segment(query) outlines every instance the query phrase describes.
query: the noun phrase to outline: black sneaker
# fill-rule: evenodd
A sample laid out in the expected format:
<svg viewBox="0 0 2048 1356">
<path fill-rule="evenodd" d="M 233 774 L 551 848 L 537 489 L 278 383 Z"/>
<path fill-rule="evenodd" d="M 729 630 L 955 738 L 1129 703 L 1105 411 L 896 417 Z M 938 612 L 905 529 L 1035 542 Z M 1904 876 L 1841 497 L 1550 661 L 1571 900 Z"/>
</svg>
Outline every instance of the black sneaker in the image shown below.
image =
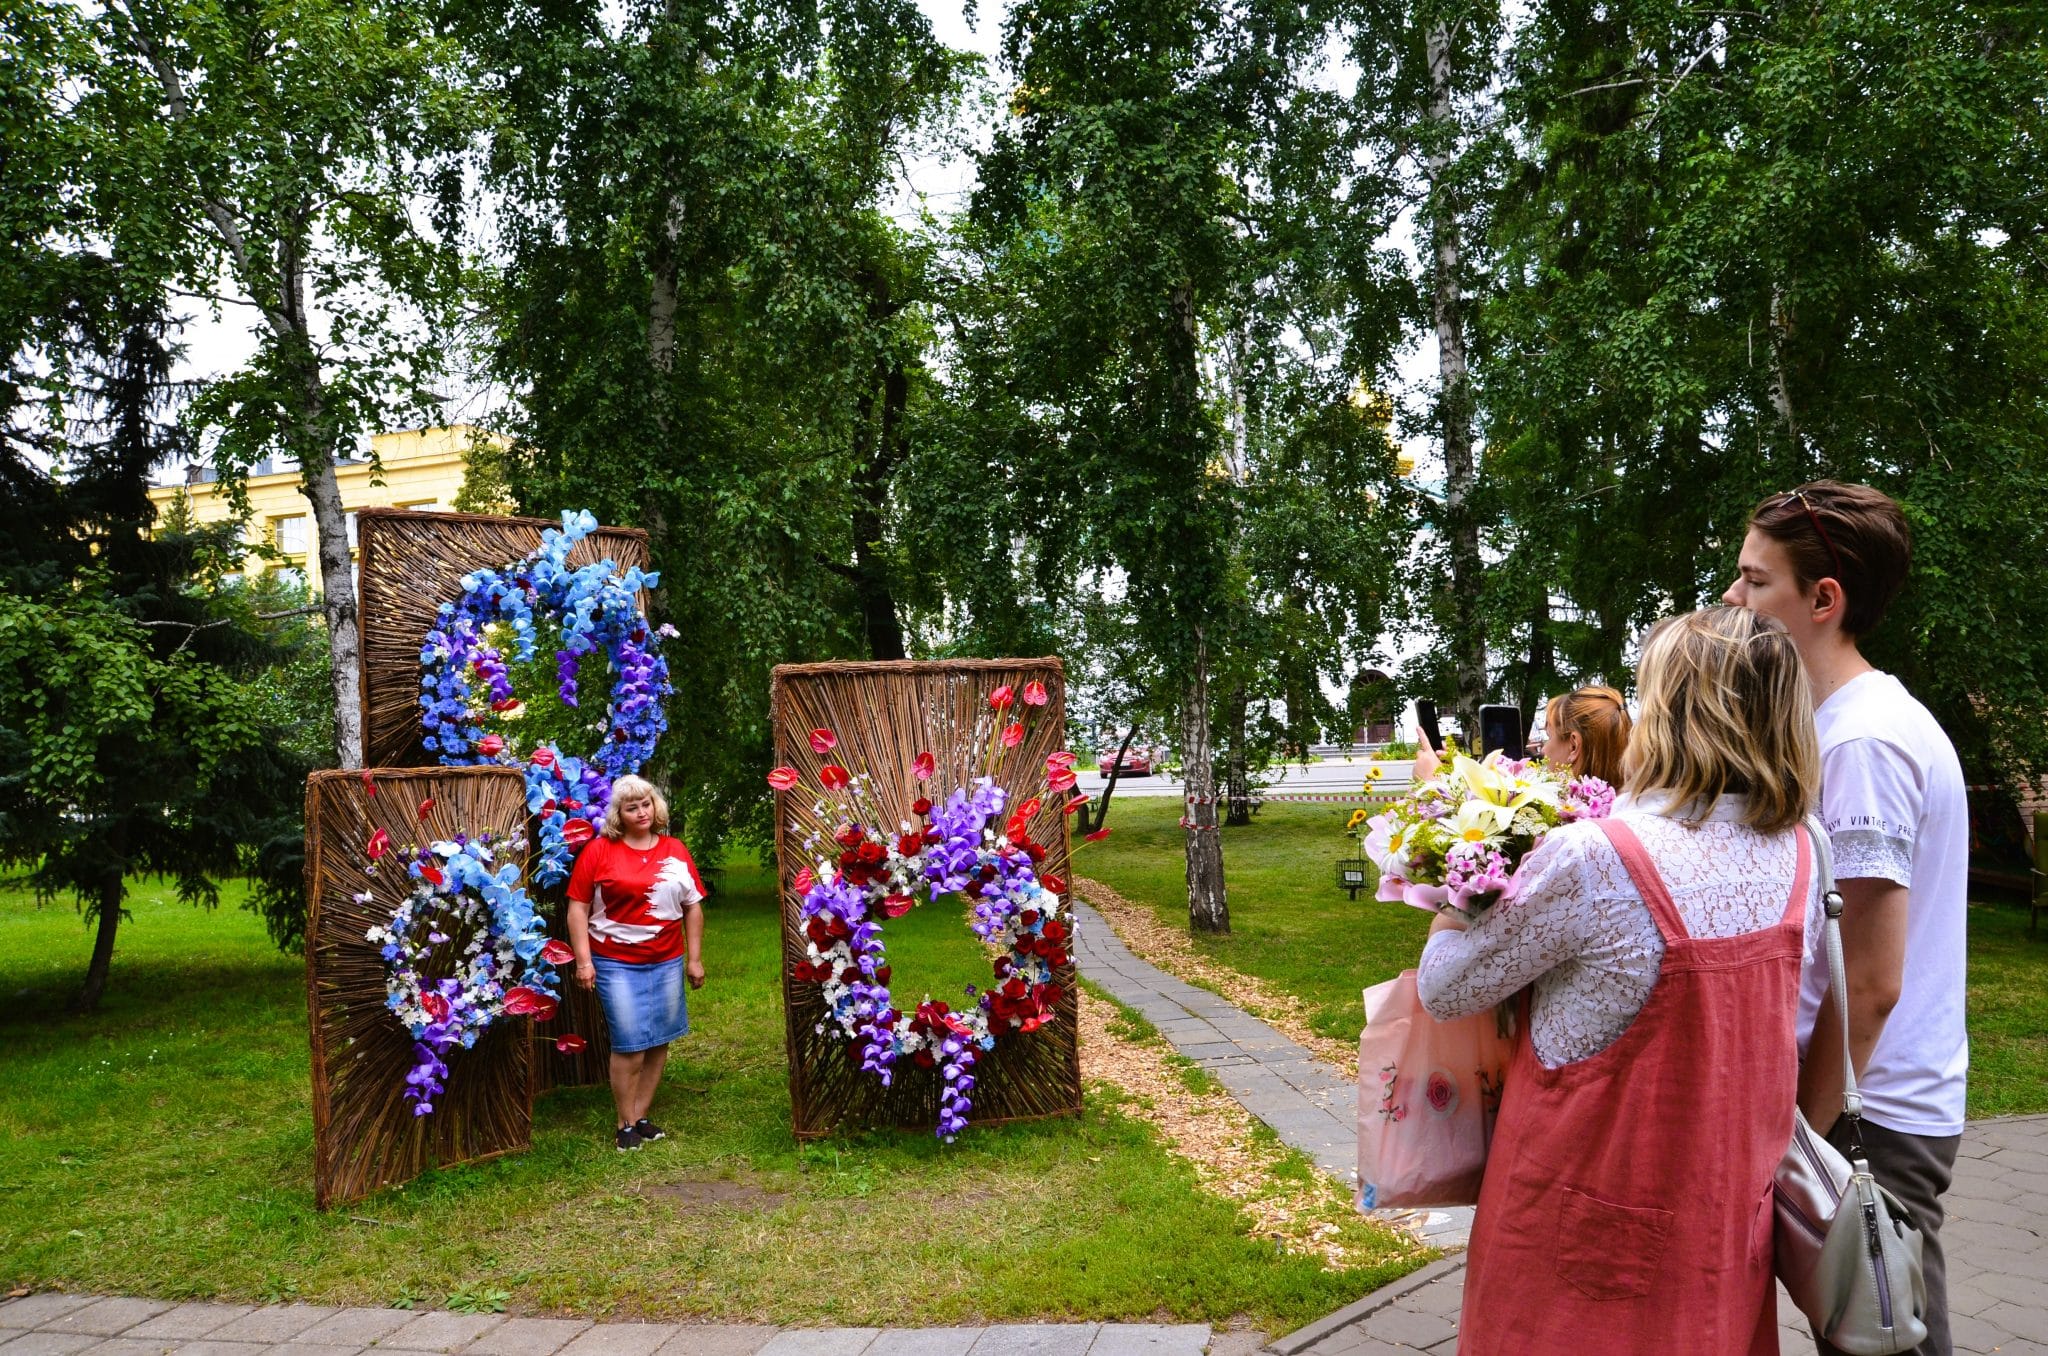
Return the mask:
<svg viewBox="0 0 2048 1356">
<path fill-rule="evenodd" d="M 637 1150 L 642 1147 L 643 1137 L 634 1127 L 619 1127 L 615 1133 L 615 1147 L 619 1152 Z"/>
<path fill-rule="evenodd" d="M 653 1142 L 667 1138 L 667 1132 L 644 1117 L 636 1122 L 632 1128 L 643 1142 Z"/>
</svg>

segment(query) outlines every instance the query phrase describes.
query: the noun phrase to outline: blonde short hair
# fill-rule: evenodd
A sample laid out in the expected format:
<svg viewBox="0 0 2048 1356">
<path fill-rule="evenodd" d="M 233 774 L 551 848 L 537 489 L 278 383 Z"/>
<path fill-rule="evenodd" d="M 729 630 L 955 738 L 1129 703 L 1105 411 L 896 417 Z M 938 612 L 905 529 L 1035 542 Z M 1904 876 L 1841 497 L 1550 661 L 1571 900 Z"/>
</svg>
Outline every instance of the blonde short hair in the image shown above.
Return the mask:
<svg viewBox="0 0 2048 1356">
<path fill-rule="evenodd" d="M 1648 634 L 1638 672 L 1640 715 L 1625 758 L 1627 788 L 1636 796 L 1667 796 L 1673 804 L 1703 813 L 1720 794 L 1747 796 L 1742 821 L 1761 832 L 1776 833 L 1794 826 L 1815 805 L 1821 779 L 1811 691 L 1797 651 L 1782 623 L 1749 609 L 1718 606 L 1661 621 Z"/>
<path fill-rule="evenodd" d="M 653 831 L 657 834 L 667 833 L 670 821 L 668 804 L 662 792 L 650 782 L 636 775 L 629 774 L 616 779 L 612 784 L 602 827 L 604 837 L 616 840 L 624 837 L 621 807 L 627 803 L 646 799 L 651 800 L 654 808 Z"/>
</svg>

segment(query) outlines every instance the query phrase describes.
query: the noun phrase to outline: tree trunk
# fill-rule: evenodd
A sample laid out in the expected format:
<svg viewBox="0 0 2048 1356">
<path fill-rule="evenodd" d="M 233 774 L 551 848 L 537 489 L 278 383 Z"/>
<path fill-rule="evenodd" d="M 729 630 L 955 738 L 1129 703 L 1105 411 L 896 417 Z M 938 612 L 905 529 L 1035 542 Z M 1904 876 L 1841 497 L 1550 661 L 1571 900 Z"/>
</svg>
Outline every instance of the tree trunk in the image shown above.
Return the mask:
<svg viewBox="0 0 2048 1356">
<path fill-rule="evenodd" d="M 1248 690 L 1240 681 L 1232 687 L 1226 700 L 1227 731 L 1230 742 L 1227 764 L 1227 826 L 1245 826 L 1251 822 L 1252 816 L 1246 745 L 1248 713 Z"/>
<path fill-rule="evenodd" d="M 1447 180 L 1453 157 L 1449 128 L 1453 120 L 1451 32 L 1443 23 L 1432 26 L 1427 37 L 1430 90 L 1429 116 L 1444 136 L 1441 149 L 1429 157 L 1432 258 L 1431 298 L 1440 374 L 1439 413 L 1446 469 L 1445 528 L 1451 567 L 1450 627 L 1458 716 L 1468 735 L 1478 731 L 1478 711 L 1487 694 L 1487 652 L 1479 599 L 1482 577 L 1478 526 L 1470 501 L 1476 477 L 1472 425 L 1472 402 L 1460 280 L 1462 222 Z"/>
<path fill-rule="evenodd" d="M 96 908 L 96 930 L 94 948 L 83 985 L 74 1003 L 74 1010 L 83 1013 L 96 1011 L 106 989 L 117 930 L 121 918 L 124 893 L 123 877 L 117 870 L 101 879 Z"/>
<path fill-rule="evenodd" d="M 1520 703 L 1523 713 L 1525 730 L 1533 730 L 1537 704 L 1544 695 L 1544 688 L 1554 667 L 1554 646 L 1551 634 L 1549 600 L 1546 594 L 1536 605 L 1532 613 L 1529 650 L 1525 663 Z"/>
<path fill-rule="evenodd" d="M 1104 788 L 1100 797 L 1092 807 L 1085 805 L 1076 811 L 1077 825 L 1083 834 L 1100 830 L 1104 825 L 1108 808 L 1120 775 L 1124 756 L 1128 751 L 1139 727 L 1135 722 L 1123 738 L 1109 772 L 1105 776 Z"/>
<path fill-rule="evenodd" d="M 852 523 L 854 539 L 854 586 L 871 659 L 896 660 L 906 658 L 906 640 L 889 583 L 887 561 L 882 549 L 890 480 L 903 454 L 903 425 L 908 393 L 908 375 L 901 363 L 890 363 L 882 373 L 881 428 L 856 480 Z M 863 417 L 859 422 L 860 436 L 866 437 L 868 401 L 863 401 Z"/>
<path fill-rule="evenodd" d="M 1183 819 L 1190 922 L 1192 931 L 1226 935 L 1230 930 L 1211 743 L 1207 642 L 1202 628 L 1196 627 L 1194 667 L 1181 704 L 1181 748 L 1187 806 Z"/>
</svg>

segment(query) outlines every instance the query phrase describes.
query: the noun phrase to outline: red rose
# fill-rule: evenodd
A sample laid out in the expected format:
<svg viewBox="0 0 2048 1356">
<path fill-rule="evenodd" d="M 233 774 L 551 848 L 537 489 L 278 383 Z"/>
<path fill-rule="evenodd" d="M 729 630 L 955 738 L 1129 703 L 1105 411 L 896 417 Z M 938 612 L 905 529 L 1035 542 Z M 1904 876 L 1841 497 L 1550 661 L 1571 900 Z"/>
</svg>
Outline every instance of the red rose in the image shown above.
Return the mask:
<svg viewBox="0 0 2048 1356">
<path fill-rule="evenodd" d="M 594 837 L 595 831 L 588 819 L 578 818 L 570 818 L 565 823 L 563 830 L 564 841 L 571 847 L 578 847 L 589 842 Z"/>
<path fill-rule="evenodd" d="M 787 791 L 796 786 L 800 780 L 799 775 L 793 767 L 779 766 L 767 774 L 767 780 L 771 787 L 779 791 Z"/>
<path fill-rule="evenodd" d="M 1036 707 L 1045 706 L 1050 699 L 1045 685 L 1036 679 L 1025 684 L 1022 695 L 1025 704 Z"/>
<path fill-rule="evenodd" d="M 573 960 L 574 954 L 571 948 L 557 939 L 549 939 L 544 945 L 541 952 L 541 960 L 552 965 L 563 965 Z"/>
<path fill-rule="evenodd" d="M 1042 930 L 1042 935 L 1050 941 L 1057 942 L 1064 940 L 1067 934 L 1065 925 L 1057 919 L 1048 919 Z"/>
<path fill-rule="evenodd" d="M 823 728 L 815 728 L 809 732 L 808 740 L 811 748 L 818 754 L 824 754 L 833 750 L 837 743 L 836 735 L 830 730 Z"/>
<path fill-rule="evenodd" d="M 1064 996 L 1064 989 L 1058 983 L 1048 983 L 1042 991 L 1042 996 L 1048 1007 L 1056 1006 Z"/>
<path fill-rule="evenodd" d="M 899 854 L 905 857 L 913 857 L 918 855 L 924 846 L 922 832 L 915 832 L 902 835 L 897 842 L 896 847 Z"/>
<path fill-rule="evenodd" d="M 1023 725 L 1014 721 L 1003 729 L 1001 735 L 1001 743 L 1006 748 L 1014 748 L 1022 742 L 1025 733 Z"/>
<path fill-rule="evenodd" d="M 566 1033 L 557 1037 L 554 1043 L 556 1049 L 559 1053 L 568 1054 L 578 1053 L 587 1048 L 587 1042 L 585 1038 L 574 1033 Z"/>
<path fill-rule="evenodd" d="M 912 766 L 913 776 L 920 781 L 927 780 L 935 774 L 935 759 L 933 754 L 929 752 L 920 752 L 913 759 Z"/>
<path fill-rule="evenodd" d="M 912 805 L 913 813 L 921 817 L 929 814 L 933 804 L 929 798 L 919 797 Z"/>
<path fill-rule="evenodd" d="M 820 783 L 828 790 L 842 790 L 850 783 L 850 775 L 844 767 L 828 763 L 819 770 Z"/>
<path fill-rule="evenodd" d="M 1012 705 L 1014 700 L 1013 688 L 1009 685 L 1002 685 L 989 694 L 989 703 L 992 708 L 998 710 L 1006 709 Z"/>
<path fill-rule="evenodd" d="M 877 968 L 874 977 L 876 983 L 887 986 L 892 972 L 892 967 L 885 965 Z M 896 1015 L 891 1013 L 891 1023 Z"/>
<path fill-rule="evenodd" d="M 485 735 L 479 742 L 479 750 L 485 757 L 495 757 L 502 753 L 505 747 L 505 741 L 501 736 L 494 733 Z"/>
<path fill-rule="evenodd" d="M 435 1022 L 445 1021 L 450 1014 L 451 1006 L 444 996 L 435 992 L 427 992 L 421 996 L 421 1006 Z"/>
</svg>

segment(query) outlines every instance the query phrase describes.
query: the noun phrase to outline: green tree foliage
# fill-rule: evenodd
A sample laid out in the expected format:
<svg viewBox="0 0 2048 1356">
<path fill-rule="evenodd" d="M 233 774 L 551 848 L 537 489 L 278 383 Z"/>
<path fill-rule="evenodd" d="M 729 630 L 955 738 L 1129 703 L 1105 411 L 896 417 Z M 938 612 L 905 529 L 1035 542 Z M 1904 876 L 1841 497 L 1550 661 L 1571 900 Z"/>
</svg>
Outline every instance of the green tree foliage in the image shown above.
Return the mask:
<svg viewBox="0 0 2048 1356">
<path fill-rule="evenodd" d="M 2048 768 L 2048 593 L 2039 586 L 2048 551 L 2048 311 L 2042 242 L 2048 238 L 2048 162 L 2041 154 L 2048 97 L 2048 17 L 2036 6 L 1888 2 L 1719 11 L 1652 3 L 1538 5 L 1517 37 L 1508 111 L 1527 154 L 1499 184 L 1497 294 L 1487 307 L 1481 381 L 1490 440 L 1489 489 L 1524 596 L 1496 612 L 1521 654 L 1553 652 L 1557 680 L 1621 674 L 1630 637 L 1653 617 L 1715 600 L 1730 576 L 1747 514 L 1760 497 L 1822 474 L 1871 482 L 1902 498 L 1918 536 L 1915 574 L 1874 655 L 1932 701 L 1981 773 Z M 1569 602 L 1571 615 L 1547 617 L 1551 594 Z"/>
<path fill-rule="evenodd" d="M 76 897 L 96 936 L 77 1006 L 91 1010 L 105 990 L 128 878 L 139 873 L 171 874 L 182 897 L 209 905 L 217 901 L 216 879 L 248 869 L 253 846 L 292 835 L 305 767 L 246 681 L 271 657 L 263 640 L 185 584 L 210 542 L 198 535 L 146 536 L 154 511 L 145 491 L 150 468 L 184 448 L 166 414 L 176 395 L 162 316 L 147 304 L 77 298 L 64 327 L 51 330 L 69 357 L 62 404 L 90 417 L 43 431 L 42 446 L 62 446 L 53 472 L 21 465 L 6 497 L 9 532 L 0 554 L 0 733 L 13 753 L 0 780 L 0 861 L 29 868 L 40 895 Z"/>
<path fill-rule="evenodd" d="M 950 107 L 961 66 L 904 0 L 837 0 L 816 4 L 593 3 L 452 6 L 504 115 L 489 155 L 489 181 L 503 198 L 504 271 L 494 303 L 493 368 L 522 398 L 506 478 L 529 512 L 588 506 L 606 521 L 646 527 L 664 583 L 655 609 L 682 632 L 670 651 L 678 686 L 662 768 L 702 852 L 737 827 L 765 836 L 769 668 L 780 661 L 905 651 L 892 525 L 900 506 L 892 496 L 919 390 L 925 251 L 881 211 L 900 156 Z"/>
</svg>

